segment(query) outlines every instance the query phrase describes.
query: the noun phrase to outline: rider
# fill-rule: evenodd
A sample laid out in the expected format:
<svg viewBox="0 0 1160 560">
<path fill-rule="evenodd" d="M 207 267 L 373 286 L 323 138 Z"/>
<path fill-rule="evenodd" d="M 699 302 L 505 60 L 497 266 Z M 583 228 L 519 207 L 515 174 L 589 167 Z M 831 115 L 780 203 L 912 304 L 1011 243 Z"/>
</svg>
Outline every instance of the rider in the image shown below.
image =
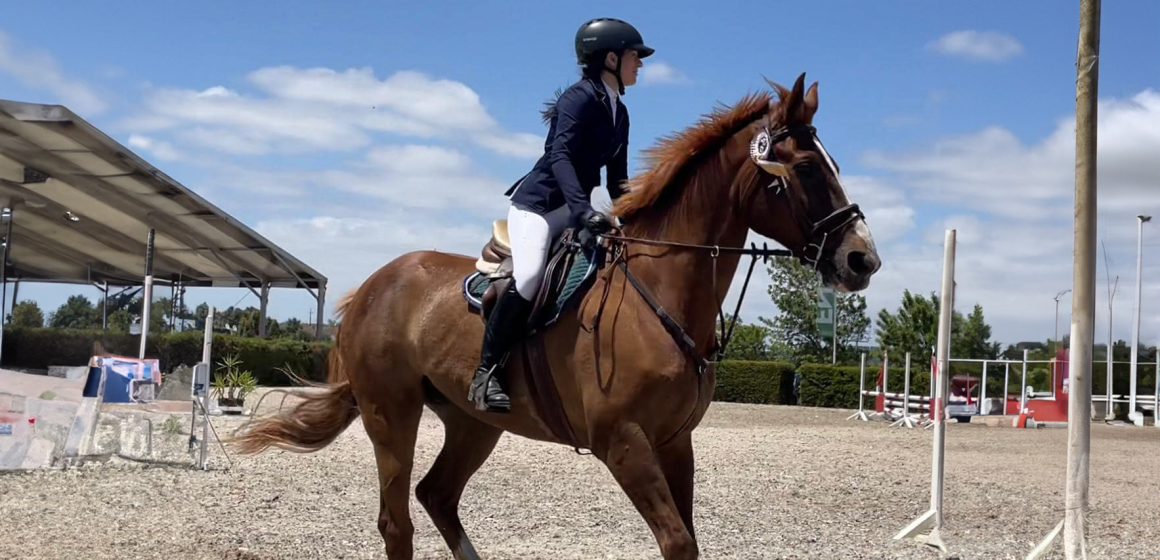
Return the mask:
<svg viewBox="0 0 1160 560">
<path fill-rule="evenodd" d="M 575 34 L 575 51 L 583 77 L 562 93 L 546 114 L 549 124 L 544 153 L 531 170 L 505 193 L 511 200 L 507 222 L 513 262 L 513 280 L 499 297 L 486 324 L 479 364 L 472 380 L 469 397 L 481 411 L 506 412 L 511 409 L 509 398 L 495 375 L 505 354 L 524 330 L 545 267 L 551 242 L 569 225 L 579 225 L 593 234 L 606 233 L 612 226 L 609 218 L 591 206 L 590 193 L 599 183 L 599 169 L 606 166 L 606 185 L 613 201 L 623 193 L 621 182 L 627 179 L 628 112 L 620 100 L 625 87 L 635 84 L 642 59 L 654 53 L 633 26 L 619 19 L 601 18 L 585 22 Z"/>
</svg>

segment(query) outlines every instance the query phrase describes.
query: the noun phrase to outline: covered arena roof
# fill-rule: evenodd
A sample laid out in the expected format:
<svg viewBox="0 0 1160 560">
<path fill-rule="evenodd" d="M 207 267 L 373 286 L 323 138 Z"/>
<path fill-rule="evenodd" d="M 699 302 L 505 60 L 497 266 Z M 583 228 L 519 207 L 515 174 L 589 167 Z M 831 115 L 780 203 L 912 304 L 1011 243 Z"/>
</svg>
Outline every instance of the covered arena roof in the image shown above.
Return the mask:
<svg viewBox="0 0 1160 560">
<path fill-rule="evenodd" d="M 113 286 L 142 285 L 149 228 L 155 229 L 153 277 L 192 286 L 239 287 L 300 287 L 323 292 L 327 278 L 165 174 L 63 106 L 35 104 L 0 100 L 0 206 L 12 208 L 12 237 L 5 279 L 76 283 L 105 282 Z"/>
</svg>

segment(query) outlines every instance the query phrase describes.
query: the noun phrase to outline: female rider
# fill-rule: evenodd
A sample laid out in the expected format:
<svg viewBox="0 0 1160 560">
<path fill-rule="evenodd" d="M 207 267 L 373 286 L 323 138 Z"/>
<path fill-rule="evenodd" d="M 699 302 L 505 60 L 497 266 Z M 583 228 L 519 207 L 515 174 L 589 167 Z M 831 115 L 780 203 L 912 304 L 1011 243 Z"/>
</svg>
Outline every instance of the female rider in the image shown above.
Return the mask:
<svg viewBox="0 0 1160 560">
<path fill-rule="evenodd" d="M 582 24 L 575 37 L 575 52 L 584 77 L 562 93 L 546 116 L 550 119 L 544 153 L 530 172 L 505 193 L 511 200 L 507 222 L 513 262 L 513 280 L 499 297 L 486 324 L 479 364 L 472 379 L 469 397 L 480 411 L 509 412 L 511 403 L 496 375 L 505 356 L 523 332 L 543 273 L 551 243 L 570 223 L 581 226 L 594 235 L 607 232 L 612 226 L 607 216 L 591 207 L 590 194 L 599 183 L 599 169 L 606 166 L 606 185 L 613 201 L 623 193 L 621 182 L 627 179 L 628 112 L 619 100 L 626 86 L 635 85 L 642 59 L 654 53 L 634 27 L 618 19 L 600 18 Z"/>
</svg>

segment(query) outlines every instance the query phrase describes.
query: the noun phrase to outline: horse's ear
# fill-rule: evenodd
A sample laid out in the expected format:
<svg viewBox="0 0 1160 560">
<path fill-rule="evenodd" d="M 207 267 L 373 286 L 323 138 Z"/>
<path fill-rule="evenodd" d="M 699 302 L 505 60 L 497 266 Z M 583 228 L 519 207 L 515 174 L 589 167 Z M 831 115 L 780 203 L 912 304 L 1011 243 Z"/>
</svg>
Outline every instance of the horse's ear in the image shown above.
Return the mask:
<svg viewBox="0 0 1160 560">
<path fill-rule="evenodd" d="M 812 122 L 812 118 L 816 113 L 818 106 L 818 82 L 814 82 L 807 91 L 804 97 L 803 104 L 804 122 Z"/>
<path fill-rule="evenodd" d="M 805 73 L 802 73 L 797 79 L 792 90 L 783 102 L 787 122 L 805 121 L 801 105 L 802 105 L 804 94 L 804 83 Z"/>
</svg>

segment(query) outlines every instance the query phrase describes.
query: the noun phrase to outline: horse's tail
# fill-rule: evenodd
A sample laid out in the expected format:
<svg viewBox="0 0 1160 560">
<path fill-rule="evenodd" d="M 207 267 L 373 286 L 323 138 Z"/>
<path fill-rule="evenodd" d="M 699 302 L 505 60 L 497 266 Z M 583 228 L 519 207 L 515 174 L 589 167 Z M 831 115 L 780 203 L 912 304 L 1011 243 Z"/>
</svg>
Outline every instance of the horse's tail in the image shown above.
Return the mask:
<svg viewBox="0 0 1160 560">
<path fill-rule="evenodd" d="M 270 447 L 276 447 L 295 452 L 306 453 L 320 450 L 334 441 L 359 414 L 353 391 L 345 372 L 339 344 L 337 338 L 328 355 L 328 383 L 323 384 L 304 382 L 322 390 L 315 392 L 296 392 L 297 397 L 303 399 L 287 412 L 279 412 L 271 417 L 253 421 L 252 425 L 230 439 L 233 446 L 242 454 L 258 453 Z M 287 372 L 294 378 L 293 372 Z"/>
</svg>

